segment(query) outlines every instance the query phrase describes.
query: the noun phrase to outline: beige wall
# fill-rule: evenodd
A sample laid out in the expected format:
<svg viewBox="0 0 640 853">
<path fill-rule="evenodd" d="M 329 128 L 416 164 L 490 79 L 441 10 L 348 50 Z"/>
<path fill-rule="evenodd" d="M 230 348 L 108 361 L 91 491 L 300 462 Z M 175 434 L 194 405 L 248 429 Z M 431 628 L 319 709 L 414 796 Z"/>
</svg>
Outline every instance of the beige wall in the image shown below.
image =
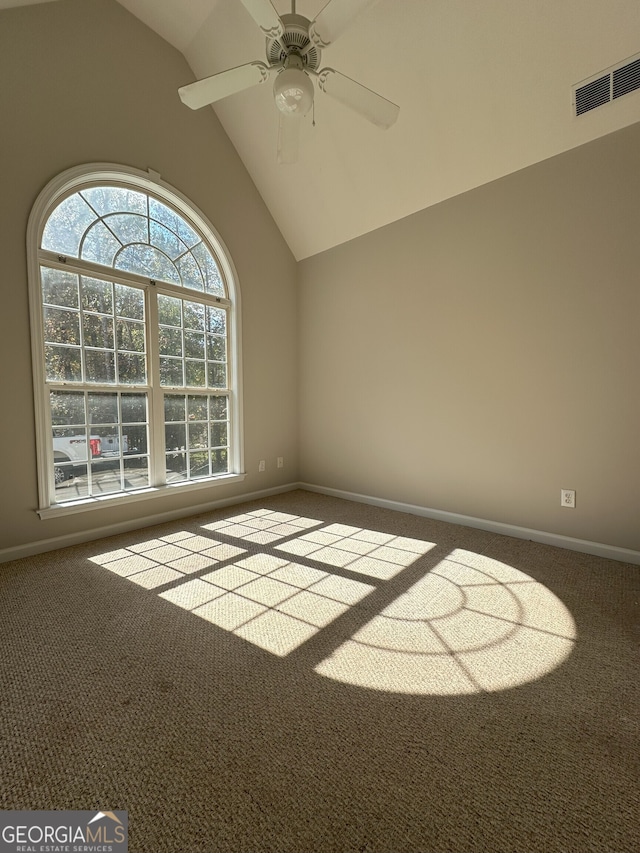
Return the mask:
<svg viewBox="0 0 640 853">
<path fill-rule="evenodd" d="M 297 479 L 296 264 L 231 144 L 210 108 L 195 113 L 181 105 L 176 89 L 194 78 L 183 57 L 113 0 L 62 0 L 52 3 L 0 11 L 0 223 L 2 318 L 0 349 L 2 407 L 0 445 L 3 449 L 0 471 L 0 551 L 124 522 L 134 522 L 148 514 L 187 510 L 191 502 L 203 503 L 277 486 Z M 70 167 L 89 162 L 112 162 L 143 169 L 152 168 L 200 207 L 221 235 L 237 268 L 242 297 L 244 353 L 245 463 L 248 475 L 244 483 L 197 492 L 194 496 L 164 497 L 150 505 L 139 504 L 41 522 L 36 514 L 37 492 L 25 243 L 27 219 L 38 193 L 51 178 Z M 267 472 L 258 475 L 258 459 L 267 459 Z M 277 471 L 274 461 L 284 455 L 286 468 Z"/>
<path fill-rule="evenodd" d="M 633 549 L 640 549 L 640 236 L 640 124 L 465 194 L 300 263 L 301 479 L 309 483 Z M 560 507 L 560 488 L 577 490 L 575 510 Z"/>
</svg>

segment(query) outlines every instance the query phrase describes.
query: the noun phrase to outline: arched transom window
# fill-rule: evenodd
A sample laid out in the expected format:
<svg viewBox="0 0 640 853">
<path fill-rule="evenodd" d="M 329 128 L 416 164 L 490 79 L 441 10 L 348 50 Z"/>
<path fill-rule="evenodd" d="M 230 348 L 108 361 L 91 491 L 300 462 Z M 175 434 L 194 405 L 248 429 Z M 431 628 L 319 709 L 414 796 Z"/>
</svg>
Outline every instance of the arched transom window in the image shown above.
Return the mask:
<svg viewBox="0 0 640 853">
<path fill-rule="evenodd" d="M 34 319 L 34 373 L 36 378 L 41 508 L 110 496 L 119 496 L 229 477 L 241 471 L 238 380 L 237 292 L 229 259 L 207 221 L 177 193 L 131 170 L 123 174 L 81 174 L 45 189 L 32 213 L 31 240 L 37 233 L 37 269 L 32 270 L 31 296 Z"/>
</svg>

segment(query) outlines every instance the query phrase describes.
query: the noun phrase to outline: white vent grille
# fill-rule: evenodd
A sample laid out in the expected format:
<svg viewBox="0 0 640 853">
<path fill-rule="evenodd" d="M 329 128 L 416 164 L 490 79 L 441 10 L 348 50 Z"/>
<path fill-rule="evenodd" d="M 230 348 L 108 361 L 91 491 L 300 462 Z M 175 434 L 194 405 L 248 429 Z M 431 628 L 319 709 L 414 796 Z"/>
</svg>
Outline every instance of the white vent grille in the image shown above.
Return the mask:
<svg viewBox="0 0 640 853">
<path fill-rule="evenodd" d="M 640 54 L 578 84 L 573 87 L 573 99 L 574 115 L 579 116 L 631 92 L 640 89 Z"/>
<path fill-rule="evenodd" d="M 612 94 L 614 99 L 640 88 L 640 58 L 615 70 L 612 75 Z"/>
<path fill-rule="evenodd" d="M 606 103 L 610 102 L 611 98 L 611 79 L 609 74 L 599 78 L 576 89 L 574 98 L 576 117 Z"/>
</svg>

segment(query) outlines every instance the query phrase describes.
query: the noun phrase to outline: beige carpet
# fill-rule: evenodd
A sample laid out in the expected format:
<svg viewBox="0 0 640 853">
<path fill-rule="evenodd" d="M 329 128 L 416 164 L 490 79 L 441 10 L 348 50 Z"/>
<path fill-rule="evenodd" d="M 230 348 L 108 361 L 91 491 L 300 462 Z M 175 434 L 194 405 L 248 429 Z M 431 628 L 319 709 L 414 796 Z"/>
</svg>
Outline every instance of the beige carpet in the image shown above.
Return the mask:
<svg viewBox="0 0 640 853">
<path fill-rule="evenodd" d="M 299 491 L 0 566 L 0 809 L 127 809 L 131 852 L 283 851 L 640 851 L 639 737 L 639 627 L 640 571 L 639 567 Z"/>
</svg>

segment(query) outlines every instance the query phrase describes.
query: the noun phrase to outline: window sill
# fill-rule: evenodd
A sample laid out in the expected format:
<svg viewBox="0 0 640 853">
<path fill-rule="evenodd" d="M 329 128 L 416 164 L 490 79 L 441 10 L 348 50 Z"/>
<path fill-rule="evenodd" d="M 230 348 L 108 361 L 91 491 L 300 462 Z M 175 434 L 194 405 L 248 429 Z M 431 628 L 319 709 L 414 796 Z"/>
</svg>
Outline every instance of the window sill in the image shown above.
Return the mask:
<svg viewBox="0 0 640 853">
<path fill-rule="evenodd" d="M 88 497 L 62 503 L 36 510 L 41 520 L 51 519 L 98 509 L 102 509 L 139 502 L 149 501 L 172 494 L 189 493 L 244 481 L 246 473 L 238 473 L 219 476 L 191 482 L 170 484 L 159 487 L 151 487 L 125 493 L 120 492 L 100 497 Z"/>
</svg>

